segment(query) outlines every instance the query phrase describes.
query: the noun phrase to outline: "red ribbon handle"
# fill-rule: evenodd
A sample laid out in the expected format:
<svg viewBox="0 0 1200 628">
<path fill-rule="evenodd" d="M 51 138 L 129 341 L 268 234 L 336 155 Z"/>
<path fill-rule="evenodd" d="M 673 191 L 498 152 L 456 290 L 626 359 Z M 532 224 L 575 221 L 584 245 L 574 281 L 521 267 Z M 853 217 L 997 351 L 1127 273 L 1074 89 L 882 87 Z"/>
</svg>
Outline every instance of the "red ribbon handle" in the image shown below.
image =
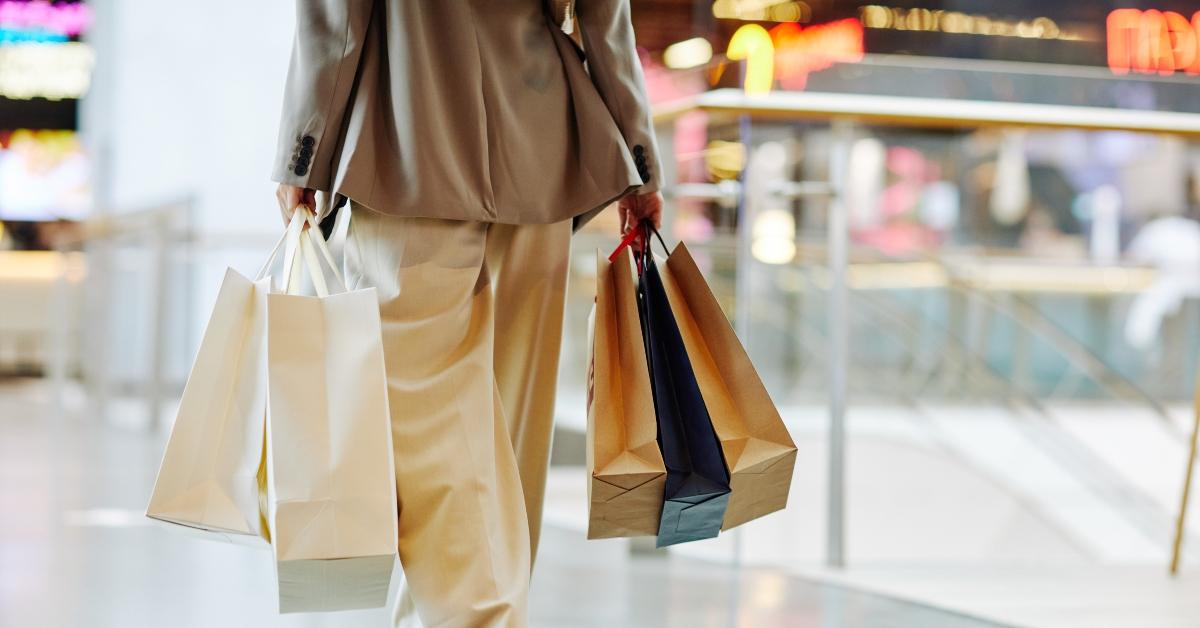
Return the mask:
<svg viewBox="0 0 1200 628">
<path fill-rule="evenodd" d="M 639 236 L 639 229 L 634 229 L 624 236 L 624 237 L 615 250 L 610 255 L 607 260 L 611 263 L 614 262 L 618 254 L 625 248 L 631 245 Z"/>
</svg>

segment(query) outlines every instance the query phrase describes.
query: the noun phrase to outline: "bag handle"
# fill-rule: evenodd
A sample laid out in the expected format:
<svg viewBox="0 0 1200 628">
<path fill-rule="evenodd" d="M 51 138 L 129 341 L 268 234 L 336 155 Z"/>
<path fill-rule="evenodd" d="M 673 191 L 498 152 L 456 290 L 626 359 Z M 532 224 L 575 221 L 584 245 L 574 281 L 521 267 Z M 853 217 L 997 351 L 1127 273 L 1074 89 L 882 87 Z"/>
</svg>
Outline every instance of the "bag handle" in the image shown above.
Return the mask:
<svg viewBox="0 0 1200 628">
<path fill-rule="evenodd" d="M 256 280 L 262 280 L 279 255 L 282 247 L 284 257 L 283 264 L 282 289 L 287 293 L 294 294 L 299 293 L 299 278 L 298 267 L 302 261 L 307 268 L 318 296 L 323 297 L 328 296 L 329 288 L 326 282 L 322 261 L 336 281 L 335 286 L 338 292 L 345 292 L 347 288 L 340 270 L 323 237 L 314 213 L 306 206 L 300 206 L 294 212 L 286 230 L 269 255 L 267 261 L 260 270 Z M 304 237 L 304 231 L 308 231 L 308 238 Z"/>
<path fill-rule="evenodd" d="M 624 237 L 613 252 L 608 256 L 608 260 L 610 263 L 614 262 L 619 253 L 626 247 L 632 245 L 639 235 L 639 229 L 634 229 L 624 236 Z"/>
<path fill-rule="evenodd" d="M 642 226 L 645 231 L 646 237 L 644 241 L 644 254 L 650 254 L 651 243 L 650 236 L 652 234 L 658 240 L 662 247 L 665 254 L 670 255 L 670 250 L 658 231 L 650 220 L 644 219 L 642 222 Z"/>
<path fill-rule="evenodd" d="M 285 232 L 284 251 L 281 282 L 281 286 L 285 293 L 292 294 L 299 290 L 299 275 L 297 266 L 301 260 L 297 257 L 302 242 L 301 237 L 304 225 L 300 211 L 295 211 Z"/>
<path fill-rule="evenodd" d="M 342 292 L 346 291 L 346 284 L 340 270 L 340 266 L 336 263 L 325 239 L 315 212 L 309 206 L 302 206 L 305 210 L 305 216 L 309 229 L 310 240 L 314 245 L 315 249 L 320 252 L 331 273 L 338 283 Z"/>
<path fill-rule="evenodd" d="M 266 277 L 272 265 L 278 257 L 280 252 L 288 238 L 287 230 L 285 228 L 285 233 L 279 239 L 272 249 L 267 258 L 255 276 L 255 282 L 259 281 Z"/>
<path fill-rule="evenodd" d="M 314 240 L 320 239 L 320 236 L 315 236 L 310 228 L 310 237 L 306 239 L 302 238 L 299 243 L 299 248 L 302 253 L 312 281 L 317 296 L 323 298 L 329 296 L 329 292 L 324 275 L 321 271 L 320 263 L 314 250 L 315 247 Z M 300 286 L 296 286 L 297 291 Z"/>
<path fill-rule="evenodd" d="M 638 226 L 625 235 L 614 251 L 607 257 L 610 263 L 614 262 L 619 253 L 625 248 L 632 246 L 639 236 L 643 236 L 641 246 L 633 251 L 639 277 L 644 271 L 644 259 L 649 259 L 652 263 L 651 246 L 651 235 L 657 238 L 666 253 L 670 254 L 670 250 L 661 236 L 650 220 L 644 218 Z"/>
</svg>

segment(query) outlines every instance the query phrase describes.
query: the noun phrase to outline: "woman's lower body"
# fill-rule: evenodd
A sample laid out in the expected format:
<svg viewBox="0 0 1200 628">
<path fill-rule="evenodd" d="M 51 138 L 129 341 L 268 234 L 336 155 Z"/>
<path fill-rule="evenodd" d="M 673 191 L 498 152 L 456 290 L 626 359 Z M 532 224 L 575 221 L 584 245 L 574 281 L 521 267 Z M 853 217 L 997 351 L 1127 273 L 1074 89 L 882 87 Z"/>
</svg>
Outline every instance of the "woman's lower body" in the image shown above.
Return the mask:
<svg viewBox="0 0 1200 628">
<path fill-rule="evenodd" d="M 405 576 L 396 610 L 396 626 L 455 627 L 525 627 L 529 578 L 538 538 L 550 445 L 571 231 L 570 221 L 546 225 L 511 225 L 388 216 L 353 205 L 347 244 L 348 281 L 352 287 L 376 287 L 380 299 L 399 502 L 399 554 Z"/>
</svg>

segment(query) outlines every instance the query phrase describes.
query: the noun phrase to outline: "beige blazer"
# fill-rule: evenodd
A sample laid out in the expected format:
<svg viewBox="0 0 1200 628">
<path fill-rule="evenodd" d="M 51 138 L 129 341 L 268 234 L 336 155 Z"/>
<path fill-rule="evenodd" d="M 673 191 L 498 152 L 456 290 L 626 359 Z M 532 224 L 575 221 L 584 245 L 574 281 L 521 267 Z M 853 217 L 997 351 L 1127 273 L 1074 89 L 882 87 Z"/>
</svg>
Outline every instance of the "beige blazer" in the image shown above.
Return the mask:
<svg viewBox="0 0 1200 628">
<path fill-rule="evenodd" d="M 572 21 L 583 47 L 564 32 L 544 0 L 296 0 L 297 29 L 286 88 L 273 180 L 350 198 L 379 212 L 398 215 L 522 224 L 577 219 L 577 225 L 625 193 L 656 191 L 660 169 L 641 67 L 636 53 L 628 0 L 577 0 Z"/>
</svg>

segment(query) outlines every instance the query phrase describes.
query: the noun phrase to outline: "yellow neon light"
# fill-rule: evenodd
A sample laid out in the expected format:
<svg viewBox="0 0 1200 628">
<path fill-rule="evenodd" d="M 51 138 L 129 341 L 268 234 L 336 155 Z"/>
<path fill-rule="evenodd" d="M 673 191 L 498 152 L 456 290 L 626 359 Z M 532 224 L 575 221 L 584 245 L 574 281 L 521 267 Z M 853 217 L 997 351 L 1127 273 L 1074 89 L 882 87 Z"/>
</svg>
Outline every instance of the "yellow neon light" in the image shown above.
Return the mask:
<svg viewBox="0 0 1200 628">
<path fill-rule="evenodd" d="M 800 1 L 766 0 L 715 0 L 712 6 L 713 16 L 720 19 L 732 19 L 748 21 L 804 22 L 811 20 L 812 14 L 811 8 L 806 2 Z"/>
<path fill-rule="evenodd" d="M 663 53 L 664 64 L 669 68 L 676 69 L 684 69 L 699 66 L 709 62 L 712 57 L 712 45 L 702 37 L 697 37 L 672 44 L 665 49 Z"/>
<path fill-rule="evenodd" d="M 726 55 L 731 60 L 746 60 L 744 90 L 747 95 L 767 95 L 773 87 L 775 50 L 769 32 L 758 24 L 747 24 L 740 27 L 734 34 L 729 43 Z"/>
</svg>

